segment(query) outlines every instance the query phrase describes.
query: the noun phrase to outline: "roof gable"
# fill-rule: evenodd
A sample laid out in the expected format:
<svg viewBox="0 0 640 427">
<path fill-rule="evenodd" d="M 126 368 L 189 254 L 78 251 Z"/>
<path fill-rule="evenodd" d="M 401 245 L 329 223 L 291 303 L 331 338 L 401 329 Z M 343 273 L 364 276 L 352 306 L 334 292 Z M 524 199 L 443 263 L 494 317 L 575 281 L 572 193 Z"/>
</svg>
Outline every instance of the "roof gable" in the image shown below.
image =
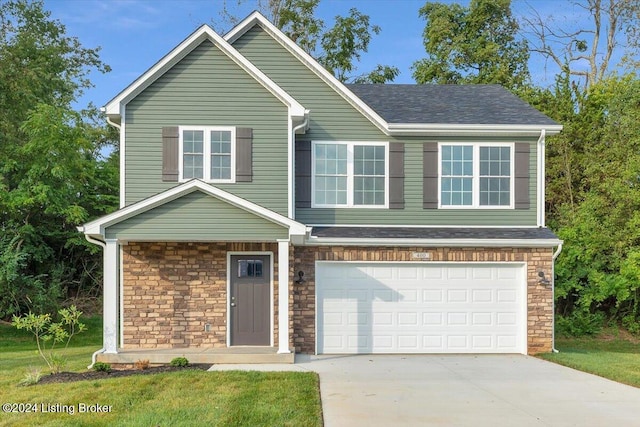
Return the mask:
<svg viewBox="0 0 640 427">
<path fill-rule="evenodd" d="M 289 108 L 290 115 L 297 118 L 303 118 L 305 114 L 305 108 L 244 57 L 223 38 L 207 25 L 202 25 L 181 43 L 104 106 L 104 110 L 109 117 L 117 117 L 121 115 L 121 107 L 125 105 L 191 52 L 205 40 L 209 41 L 238 65 L 284 104 Z"/>
<path fill-rule="evenodd" d="M 182 197 L 195 191 L 199 191 L 217 199 L 281 226 L 288 228 L 290 236 L 304 236 L 306 232 L 306 226 L 298 222 L 237 196 L 198 180 L 192 180 L 119 210 L 78 227 L 79 232 L 98 238 L 105 236 L 105 229 L 109 227 L 122 222 L 155 208 L 166 204 Z"/>
<path fill-rule="evenodd" d="M 385 120 L 374 110 L 349 90 L 343 83 L 338 80 L 312 57 L 290 39 L 267 19 L 258 12 L 254 12 L 229 31 L 224 37 L 228 42 L 232 44 L 248 31 L 256 25 L 259 25 L 262 29 L 319 77 L 323 81 L 334 90 L 383 132 L 388 133 L 387 124 Z"/>
</svg>

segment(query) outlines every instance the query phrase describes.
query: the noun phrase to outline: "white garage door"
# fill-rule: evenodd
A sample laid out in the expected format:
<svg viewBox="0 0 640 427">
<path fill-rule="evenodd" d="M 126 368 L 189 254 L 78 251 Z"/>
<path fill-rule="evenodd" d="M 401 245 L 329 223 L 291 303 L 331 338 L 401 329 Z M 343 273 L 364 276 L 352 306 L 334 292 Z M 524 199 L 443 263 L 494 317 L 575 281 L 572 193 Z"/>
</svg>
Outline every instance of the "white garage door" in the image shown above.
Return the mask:
<svg viewBox="0 0 640 427">
<path fill-rule="evenodd" d="M 317 353 L 526 353 L 526 317 L 525 266 L 521 264 L 388 263 L 317 262 L 316 267 L 317 327 Z"/>
</svg>

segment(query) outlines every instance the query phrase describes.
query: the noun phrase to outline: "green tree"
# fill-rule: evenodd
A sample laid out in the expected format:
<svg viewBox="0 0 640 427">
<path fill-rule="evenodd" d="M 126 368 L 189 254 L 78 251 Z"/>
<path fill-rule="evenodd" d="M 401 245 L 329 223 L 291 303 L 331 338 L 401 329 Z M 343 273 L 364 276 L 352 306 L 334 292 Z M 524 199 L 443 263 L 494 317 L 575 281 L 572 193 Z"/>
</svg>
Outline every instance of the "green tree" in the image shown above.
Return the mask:
<svg viewBox="0 0 640 427">
<path fill-rule="evenodd" d="M 427 21 L 423 34 L 427 57 L 415 62 L 412 67 L 414 80 L 419 83 L 457 84 L 462 83 L 485 84 L 499 84 L 511 90 L 519 90 L 528 83 L 529 77 L 527 62 L 530 57 L 526 41 L 518 38 L 519 27 L 511 12 L 510 0 L 472 0 L 468 8 L 456 3 L 450 4 L 428 2 L 419 10 L 419 15 Z"/>
<path fill-rule="evenodd" d="M 66 35 L 65 28 L 59 21 L 51 19 L 41 1 L 11 0 L 0 4 L 0 110 L 4 112 L 0 117 L 0 261 L 4 261 L 0 267 L 0 318 L 29 309 L 39 312 L 51 311 L 60 300 L 77 294 L 79 290 L 96 285 L 88 260 L 98 250 L 83 240 L 75 228 L 79 223 L 116 208 L 117 180 L 117 149 L 107 160 L 102 157 L 101 150 L 111 143 L 112 136 L 100 123 L 99 113 L 94 109 L 81 112 L 74 112 L 71 105 L 85 89 L 91 86 L 88 75 L 92 70 L 108 71 L 108 67 L 99 60 L 98 49 L 85 49 L 77 39 Z"/>
<path fill-rule="evenodd" d="M 556 291 L 558 311 L 562 314 L 603 312 L 613 319 L 622 320 L 626 326 L 640 332 L 640 198 L 640 79 L 629 76 L 607 78 L 591 85 L 585 92 L 575 91 L 580 94 L 573 117 L 567 123 L 568 134 L 559 142 L 564 145 L 570 142 L 574 145 L 569 147 L 573 160 L 566 169 L 575 174 L 571 181 L 572 200 L 563 200 L 556 196 L 552 219 L 559 236 L 565 240 L 565 248 L 557 263 L 557 282 Z M 552 154 L 548 161 L 552 164 L 563 155 L 561 151 Z M 565 179 L 548 173 L 550 181 Z M 565 182 L 557 187 L 570 186 Z M 554 140 L 549 145 L 559 143 Z"/>
<path fill-rule="evenodd" d="M 381 30 L 379 26 L 371 24 L 369 16 L 362 13 L 352 7 L 347 17 L 336 16 L 334 26 L 323 34 L 320 42 L 322 49 L 318 61 L 338 79 L 343 82 L 356 80 L 360 83 L 385 83 L 392 80 L 400 73 L 396 67 L 378 65 L 372 72 L 359 76 L 351 75 L 356 69 L 356 64 L 361 58 L 362 53 L 367 52 L 373 34 L 379 34 Z"/>
</svg>

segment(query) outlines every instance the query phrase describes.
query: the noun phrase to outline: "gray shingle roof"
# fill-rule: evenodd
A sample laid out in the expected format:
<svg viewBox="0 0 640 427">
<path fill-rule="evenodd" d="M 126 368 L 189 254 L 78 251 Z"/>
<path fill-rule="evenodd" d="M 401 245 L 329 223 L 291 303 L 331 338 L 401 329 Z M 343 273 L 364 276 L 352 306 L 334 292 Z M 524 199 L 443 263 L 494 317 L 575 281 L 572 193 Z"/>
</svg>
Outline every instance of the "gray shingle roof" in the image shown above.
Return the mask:
<svg viewBox="0 0 640 427">
<path fill-rule="evenodd" d="M 475 124 L 498 125 L 557 125 L 557 123 L 499 85 L 454 85 L 380 84 L 347 84 L 349 89 L 389 123 L 426 124 Z"/>
<path fill-rule="evenodd" d="M 548 239 L 557 240 L 558 238 L 549 228 L 459 228 L 431 227 L 425 228 L 403 227 L 313 227 L 311 235 L 321 238 L 353 238 L 376 239 L 510 239 Z"/>
</svg>

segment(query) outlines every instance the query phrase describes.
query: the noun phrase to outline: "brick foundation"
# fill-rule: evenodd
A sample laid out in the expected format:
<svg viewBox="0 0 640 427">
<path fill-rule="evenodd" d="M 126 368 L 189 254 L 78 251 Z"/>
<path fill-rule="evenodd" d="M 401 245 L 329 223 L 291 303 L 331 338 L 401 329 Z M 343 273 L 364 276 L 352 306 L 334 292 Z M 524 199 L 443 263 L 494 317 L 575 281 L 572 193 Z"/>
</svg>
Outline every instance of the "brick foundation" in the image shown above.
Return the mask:
<svg viewBox="0 0 640 427">
<path fill-rule="evenodd" d="M 414 261 L 411 257 L 412 252 L 430 252 L 432 262 L 445 261 L 468 262 L 523 262 L 527 264 L 527 302 L 528 306 L 527 345 L 527 353 L 532 354 L 551 351 L 553 335 L 553 296 L 551 287 L 539 284 L 538 271 L 551 272 L 552 256 L 552 249 L 520 248 L 433 248 L 411 247 L 405 248 L 373 247 L 295 247 L 295 261 L 296 269 L 305 271 L 305 286 L 295 286 L 293 294 L 294 301 L 293 310 L 294 323 L 293 332 L 293 340 L 297 353 L 315 353 L 315 261 Z"/>
</svg>

